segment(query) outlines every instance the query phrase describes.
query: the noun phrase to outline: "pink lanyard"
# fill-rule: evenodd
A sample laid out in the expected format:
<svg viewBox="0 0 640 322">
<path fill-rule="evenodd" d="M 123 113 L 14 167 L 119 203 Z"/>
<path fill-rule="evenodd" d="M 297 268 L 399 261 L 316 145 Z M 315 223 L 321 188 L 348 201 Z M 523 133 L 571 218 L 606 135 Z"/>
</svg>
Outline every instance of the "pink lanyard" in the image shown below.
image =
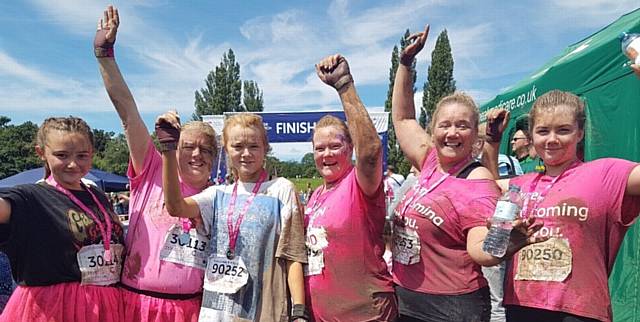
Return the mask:
<svg viewBox="0 0 640 322">
<path fill-rule="evenodd" d="M 252 202 L 259 190 L 261 185 L 266 178 L 266 171 L 262 170 L 259 178 L 254 187 L 250 196 L 245 201 L 243 208 L 239 214 L 235 226 L 233 222 L 233 216 L 237 195 L 238 180 L 234 185 L 227 212 L 227 223 L 229 234 L 229 248 L 226 255 L 228 259 L 233 259 L 237 240 L 239 234 L 240 226 Z"/>
<path fill-rule="evenodd" d="M 49 184 L 55 187 L 59 191 L 66 195 L 69 199 L 91 217 L 99 229 L 103 240 L 104 253 L 104 257 L 107 262 L 111 260 L 110 244 L 112 228 L 112 225 L 109 214 L 102 204 L 91 190 L 90 188 L 86 186 L 81 182 L 80 185 L 89 193 L 103 215 L 106 225 L 106 231 L 105 229 L 105 225 L 100 221 L 98 216 L 86 205 L 75 196 L 68 190 L 57 183 L 53 177 L 54 176 L 49 176 L 46 181 Z"/>
<path fill-rule="evenodd" d="M 417 200 L 423 197 L 432 191 L 449 177 L 452 173 L 456 173 L 457 171 L 461 170 L 464 165 L 468 164 L 469 159 L 468 158 L 455 165 L 453 168 L 452 168 L 437 181 L 423 191 L 419 188 L 424 188 L 427 182 L 431 180 L 432 177 L 437 169 L 437 164 L 434 168 L 429 175 L 425 180 L 419 180 L 418 189 L 413 189 L 412 194 L 403 205 L 400 214 L 402 216 L 404 216 L 408 208 L 414 204 Z"/>
<path fill-rule="evenodd" d="M 567 171 L 582 163 L 578 160 L 576 160 L 559 175 L 553 178 L 552 180 L 538 196 L 537 195 L 536 201 L 530 211 L 529 210 L 529 203 L 532 195 L 537 190 L 537 186 L 542 177 L 543 177 L 544 173 L 538 173 L 535 179 L 531 182 L 529 186 L 529 190 L 530 196 L 524 200 L 524 201 L 521 213 L 522 218 L 529 218 L 529 213 L 534 211 L 537 209 L 544 198 L 550 191 L 554 184 L 559 181 L 559 179 L 565 175 Z"/>
<path fill-rule="evenodd" d="M 312 227 L 314 222 L 318 215 L 316 212 L 323 204 L 329 196 L 333 191 L 333 188 L 327 191 L 326 187 L 324 184 L 321 191 L 317 194 L 318 195 L 314 194 L 314 198 L 313 202 L 309 208 L 311 209 L 311 214 L 309 217 L 308 226 L 307 224 L 308 229 Z"/>
</svg>

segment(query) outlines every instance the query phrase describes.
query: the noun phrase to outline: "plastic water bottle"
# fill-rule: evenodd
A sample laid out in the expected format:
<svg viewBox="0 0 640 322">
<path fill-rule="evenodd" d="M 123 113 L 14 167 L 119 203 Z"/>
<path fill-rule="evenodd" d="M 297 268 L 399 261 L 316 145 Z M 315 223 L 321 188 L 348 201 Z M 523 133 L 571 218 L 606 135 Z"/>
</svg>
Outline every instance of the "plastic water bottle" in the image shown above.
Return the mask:
<svg viewBox="0 0 640 322">
<path fill-rule="evenodd" d="M 491 220 L 491 227 L 483 243 L 483 250 L 491 255 L 499 258 L 505 255 L 509 243 L 510 235 L 512 228 L 512 223 L 517 217 L 519 215 L 522 203 L 522 199 L 520 196 L 520 187 L 511 184 L 508 191 L 504 193 L 498 201 L 494 214 Z"/>
<path fill-rule="evenodd" d="M 637 65 L 640 65 L 640 34 L 636 33 L 630 33 L 622 32 L 618 38 L 620 39 L 622 52 L 631 60 L 631 62 Z"/>
</svg>

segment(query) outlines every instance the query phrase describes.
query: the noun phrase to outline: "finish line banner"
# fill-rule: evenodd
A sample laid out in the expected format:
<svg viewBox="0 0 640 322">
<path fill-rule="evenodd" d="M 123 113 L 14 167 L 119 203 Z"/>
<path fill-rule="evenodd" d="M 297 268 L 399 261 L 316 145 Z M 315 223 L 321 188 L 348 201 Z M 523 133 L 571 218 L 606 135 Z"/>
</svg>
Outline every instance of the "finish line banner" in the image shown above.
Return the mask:
<svg viewBox="0 0 640 322">
<path fill-rule="evenodd" d="M 274 112 L 254 113 L 262 116 L 268 138 L 270 143 L 295 142 L 310 142 L 314 127 L 318 120 L 326 115 L 333 115 L 345 121 L 345 115 L 343 111 L 326 111 L 322 112 L 302 112 L 284 113 Z M 388 112 L 368 112 L 371 118 L 378 134 L 386 134 L 388 127 Z M 223 115 L 208 115 L 202 116 L 203 121 L 210 123 L 219 135 L 224 127 L 224 119 L 236 113 L 226 113 Z"/>
</svg>

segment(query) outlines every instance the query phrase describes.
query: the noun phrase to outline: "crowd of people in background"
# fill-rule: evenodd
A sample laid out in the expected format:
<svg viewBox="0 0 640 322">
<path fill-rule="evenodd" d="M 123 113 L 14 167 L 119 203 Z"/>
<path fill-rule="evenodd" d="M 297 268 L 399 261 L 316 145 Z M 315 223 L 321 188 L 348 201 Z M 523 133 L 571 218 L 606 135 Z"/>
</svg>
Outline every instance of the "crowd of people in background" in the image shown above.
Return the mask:
<svg viewBox="0 0 640 322">
<path fill-rule="evenodd" d="M 525 321 L 612 321 L 607 280 L 626 231 L 640 213 L 640 167 L 635 162 L 610 158 L 584 162 L 581 150 L 586 118 L 584 102 L 575 94 L 553 90 L 537 98 L 528 117 L 516 120 L 516 129 L 509 141 L 514 157 L 498 154 L 511 115 L 502 109 L 488 111 L 486 124 L 481 125 L 477 104 L 466 94 L 457 92 L 440 99 L 426 130 L 416 121 L 411 67 L 427 40 L 429 28 L 408 37 L 395 77 L 391 115 L 398 143 L 411 167 L 406 179 L 391 165 L 383 169 L 383 145 L 357 92 L 347 59 L 338 54 L 325 57 L 315 66 L 318 79 L 337 92 L 347 121 L 329 115 L 319 119 L 312 133 L 313 158 L 323 183 L 297 192 L 292 181 L 269 174 L 264 164 L 271 147 L 260 115 L 245 112 L 227 118 L 221 134 L 200 120 L 182 123 L 176 111 L 165 112 L 156 119 L 157 148 L 141 117 L 135 101 L 117 65 L 114 52 L 120 19 L 118 10 L 109 5 L 100 20 L 94 41 L 94 52 L 106 90 L 123 125 L 130 154 L 129 168 L 130 192 L 108 195 L 81 180 L 90 168 L 94 149 L 91 128 L 81 119 L 73 117 L 47 118 L 39 128 L 35 150 L 47 169 L 42 183 L 22 185 L 0 192 L 0 251 L 0 288 L 0 321 Z M 505 257 L 492 256 L 481 248 L 500 196 L 515 184 L 525 200 L 518 218 L 514 220 Z M 227 154 L 230 177 L 210 178 L 219 146 Z M 5 275 L 10 262 L 14 278 Z M 640 78 L 640 66 L 631 66 Z"/>
</svg>

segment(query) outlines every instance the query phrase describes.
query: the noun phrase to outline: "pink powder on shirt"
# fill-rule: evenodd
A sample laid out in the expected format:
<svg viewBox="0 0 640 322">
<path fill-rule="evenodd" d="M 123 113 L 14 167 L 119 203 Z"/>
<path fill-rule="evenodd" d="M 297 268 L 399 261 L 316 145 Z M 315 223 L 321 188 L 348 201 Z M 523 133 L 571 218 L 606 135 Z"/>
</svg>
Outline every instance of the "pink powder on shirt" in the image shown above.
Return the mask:
<svg viewBox="0 0 640 322">
<path fill-rule="evenodd" d="M 321 188 L 316 190 L 307 205 L 312 206 L 319 197 L 325 201 L 316 209 L 319 213 L 313 222 L 313 227 L 324 227 L 327 234 L 328 246 L 323 249 L 324 265 L 321 275 L 305 276 L 306 302 L 316 321 L 336 320 L 347 321 L 382 321 L 388 319 L 391 311 L 395 312 L 395 304 L 376 297 L 376 293 L 393 292 L 392 281 L 383 257 L 385 248 L 382 236 L 385 218 L 384 194 L 381 184 L 377 195 L 368 198 L 359 187 L 356 178 L 356 171 L 353 167 L 350 172 L 330 191 L 325 192 L 329 196 L 319 196 Z M 306 213 L 305 226 L 309 224 L 310 214 Z M 380 305 L 381 301 L 388 304 Z"/>
<path fill-rule="evenodd" d="M 467 233 L 472 227 L 485 226 L 487 218 L 492 217 L 500 192 L 494 180 L 468 180 L 450 176 L 430 192 L 407 208 L 406 214 L 402 215 L 400 210 L 405 206 L 405 200 L 399 203 L 394 212 L 394 225 L 416 231 L 420 239 L 420 262 L 409 265 L 394 262 L 393 269 L 394 282 L 402 287 L 415 291 L 431 294 L 453 295 L 469 293 L 488 285 L 481 272 L 481 266 L 473 261 L 467 251 Z M 438 170 L 433 171 L 437 166 L 436 153 L 433 149 L 427 157 L 421 171 L 420 181 L 424 182 L 425 187 L 429 187 L 446 175 Z M 416 184 L 404 196 L 411 196 L 420 185 Z M 432 172 L 431 178 L 426 180 Z"/>
<path fill-rule="evenodd" d="M 552 187 L 536 208 L 530 214 L 544 223 L 544 227 L 537 234 L 567 239 L 572 252 L 572 269 L 568 277 L 562 282 L 514 280 L 522 251 L 514 256 L 513 263 L 507 273 L 504 304 L 510 304 L 556 311 L 560 311 L 610 322 L 612 318 L 608 281 L 618 251 L 628 227 L 635 221 L 640 210 L 640 198 L 624 195 L 629 174 L 637 164 L 626 160 L 606 158 L 580 164 L 568 170 Z M 531 184 L 539 174 L 528 174 L 511 180 L 511 184 L 519 185 L 527 198 L 537 198 L 539 193 L 544 191 L 553 178 L 545 175 L 541 177 L 533 192 Z"/>
<path fill-rule="evenodd" d="M 204 278 L 204 270 L 160 260 L 160 254 L 168 231 L 175 224 L 179 223 L 179 219 L 170 216 L 164 207 L 164 199 L 162 187 L 162 158 L 150 139 L 142 172 L 136 174 L 130 162 L 127 174 L 130 179 L 131 190 L 130 205 L 130 222 L 126 238 L 127 256 L 124 264 L 121 282 L 135 289 L 174 294 L 187 294 L 201 292 Z M 187 197 L 195 194 L 199 191 L 182 182 L 180 182 L 183 197 Z"/>
</svg>

